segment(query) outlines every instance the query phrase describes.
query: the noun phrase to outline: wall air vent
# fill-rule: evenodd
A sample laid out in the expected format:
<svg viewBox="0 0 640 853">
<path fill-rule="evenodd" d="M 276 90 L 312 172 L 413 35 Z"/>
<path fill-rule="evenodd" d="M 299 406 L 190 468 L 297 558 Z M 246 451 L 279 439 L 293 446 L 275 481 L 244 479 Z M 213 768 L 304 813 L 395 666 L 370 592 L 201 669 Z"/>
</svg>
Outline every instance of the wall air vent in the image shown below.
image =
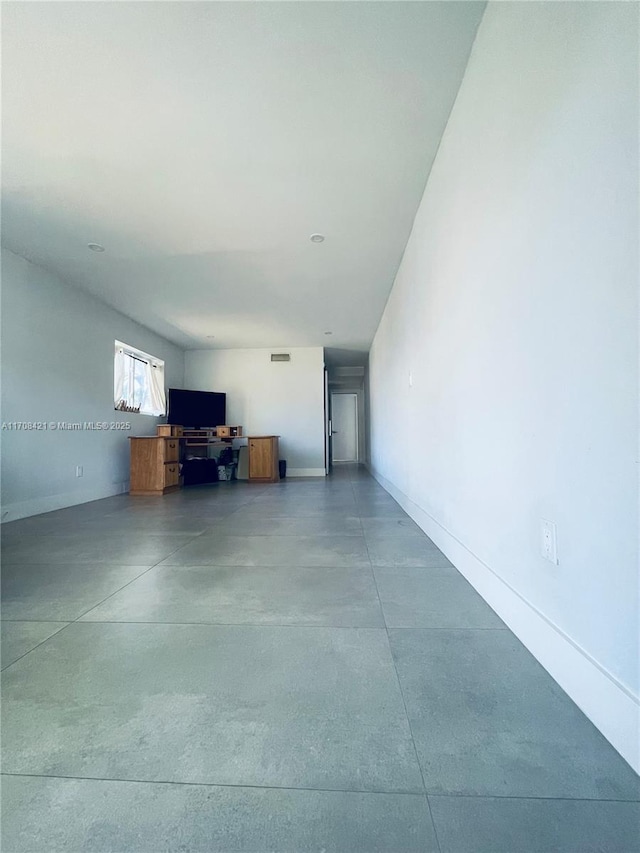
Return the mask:
<svg viewBox="0 0 640 853">
<path fill-rule="evenodd" d="M 271 362 L 289 362 L 291 359 L 290 353 L 271 353 Z"/>
</svg>

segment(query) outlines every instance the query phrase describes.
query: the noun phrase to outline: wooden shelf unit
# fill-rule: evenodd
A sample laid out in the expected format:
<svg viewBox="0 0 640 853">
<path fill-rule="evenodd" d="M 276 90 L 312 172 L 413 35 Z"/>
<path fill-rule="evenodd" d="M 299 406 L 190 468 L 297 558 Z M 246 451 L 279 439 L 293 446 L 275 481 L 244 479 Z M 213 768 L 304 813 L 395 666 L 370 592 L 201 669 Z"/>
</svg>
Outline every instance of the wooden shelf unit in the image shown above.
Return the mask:
<svg viewBox="0 0 640 853">
<path fill-rule="evenodd" d="M 181 435 L 184 442 L 185 446 L 206 446 L 211 443 L 228 442 L 235 438 L 243 438 L 242 430 L 242 426 L 219 426 L 199 429 L 187 429 L 180 427 L 182 431 Z"/>
</svg>

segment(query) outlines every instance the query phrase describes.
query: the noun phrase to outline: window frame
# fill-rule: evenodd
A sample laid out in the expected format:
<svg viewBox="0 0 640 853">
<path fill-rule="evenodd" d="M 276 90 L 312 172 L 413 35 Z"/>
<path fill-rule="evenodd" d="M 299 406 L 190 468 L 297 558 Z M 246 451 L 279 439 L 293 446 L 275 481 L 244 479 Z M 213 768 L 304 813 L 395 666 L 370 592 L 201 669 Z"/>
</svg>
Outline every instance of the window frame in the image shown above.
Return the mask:
<svg viewBox="0 0 640 853">
<path fill-rule="evenodd" d="M 155 417 L 165 416 L 167 409 L 167 399 L 164 376 L 165 364 L 163 360 L 119 340 L 115 340 L 114 349 L 114 410 L 131 414 L 139 414 Z M 143 393 L 138 406 L 136 399 L 136 386 L 142 384 Z M 136 374 L 137 364 L 144 365 L 143 372 Z M 156 377 L 154 371 L 159 371 Z"/>
</svg>

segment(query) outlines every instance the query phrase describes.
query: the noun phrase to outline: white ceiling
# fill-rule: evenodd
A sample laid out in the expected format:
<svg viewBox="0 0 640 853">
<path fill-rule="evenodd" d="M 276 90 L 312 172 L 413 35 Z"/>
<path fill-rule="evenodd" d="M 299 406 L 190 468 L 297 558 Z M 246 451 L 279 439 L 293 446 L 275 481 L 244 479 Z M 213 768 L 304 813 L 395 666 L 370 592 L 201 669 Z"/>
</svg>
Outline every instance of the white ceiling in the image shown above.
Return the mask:
<svg viewBox="0 0 640 853">
<path fill-rule="evenodd" d="M 3 243 L 95 295 L 183 347 L 322 346 L 367 351 L 387 299 L 435 153 L 460 83 L 484 2 L 28 2 L 3 4 Z M 91 241 L 105 245 L 106 253 L 96 255 L 86 248 Z M 322 245 L 308 241 L 313 231 L 327 235 Z"/>
</svg>

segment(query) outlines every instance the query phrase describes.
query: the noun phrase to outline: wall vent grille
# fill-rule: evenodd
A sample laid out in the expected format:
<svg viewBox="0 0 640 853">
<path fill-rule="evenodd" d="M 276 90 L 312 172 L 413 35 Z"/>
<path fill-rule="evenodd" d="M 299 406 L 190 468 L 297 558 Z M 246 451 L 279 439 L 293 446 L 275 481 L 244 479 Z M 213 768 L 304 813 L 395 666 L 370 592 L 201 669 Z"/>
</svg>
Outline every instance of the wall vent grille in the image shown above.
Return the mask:
<svg viewBox="0 0 640 853">
<path fill-rule="evenodd" d="M 290 353 L 271 353 L 271 362 L 289 362 L 291 359 Z"/>
</svg>

